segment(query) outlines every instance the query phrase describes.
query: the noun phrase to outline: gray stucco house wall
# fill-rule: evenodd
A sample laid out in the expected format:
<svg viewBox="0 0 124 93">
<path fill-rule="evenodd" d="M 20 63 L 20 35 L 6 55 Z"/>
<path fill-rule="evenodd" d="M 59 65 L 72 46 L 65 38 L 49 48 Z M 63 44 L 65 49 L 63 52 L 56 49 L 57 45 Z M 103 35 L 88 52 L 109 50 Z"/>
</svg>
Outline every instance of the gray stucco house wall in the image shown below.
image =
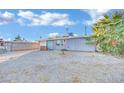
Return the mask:
<svg viewBox="0 0 124 93">
<path fill-rule="evenodd" d="M 68 39 L 66 43 L 67 45 L 67 50 L 72 50 L 85 51 L 95 51 L 95 45 L 87 44 L 87 40 L 86 40 L 82 38 L 77 38 L 75 39 Z"/>
<path fill-rule="evenodd" d="M 71 38 L 67 38 L 53 39 L 47 40 L 47 48 L 50 50 L 59 50 L 63 49 L 77 51 L 95 51 L 96 48 L 94 47 L 96 47 L 95 44 L 87 44 L 88 41 L 84 38 L 82 37 L 75 37 Z"/>
</svg>

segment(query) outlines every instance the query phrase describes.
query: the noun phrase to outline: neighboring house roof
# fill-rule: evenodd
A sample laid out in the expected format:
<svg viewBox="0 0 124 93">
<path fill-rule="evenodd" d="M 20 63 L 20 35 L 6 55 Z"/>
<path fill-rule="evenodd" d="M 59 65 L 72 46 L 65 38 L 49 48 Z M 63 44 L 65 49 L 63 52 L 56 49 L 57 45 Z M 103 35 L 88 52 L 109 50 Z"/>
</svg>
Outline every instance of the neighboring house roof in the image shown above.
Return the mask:
<svg viewBox="0 0 124 93">
<path fill-rule="evenodd" d="M 39 42 L 35 42 L 23 41 L 3 41 L 6 43 L 37 43 Z"/>
</svg>

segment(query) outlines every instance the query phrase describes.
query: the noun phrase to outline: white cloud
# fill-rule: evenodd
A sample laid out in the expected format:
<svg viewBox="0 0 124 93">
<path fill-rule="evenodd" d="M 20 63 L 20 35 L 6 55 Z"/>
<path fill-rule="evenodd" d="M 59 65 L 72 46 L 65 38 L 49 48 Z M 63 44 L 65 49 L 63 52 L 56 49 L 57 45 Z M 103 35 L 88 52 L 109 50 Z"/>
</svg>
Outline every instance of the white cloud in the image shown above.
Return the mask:
<svg viewBox="0 0 124 93">
<path fill-rule="evenodd" d="M 24 23 L 25 20 L 21 18 L 19 18 L 18 20 L 17 18 L 17 23 L 18 23 L 23 26 L 25 25 L 25 21 Z"/>
<path fill-rule="evenodd" d="M 75 37 L 79 35 L 78 34 L 74 34 Z"/>
<path fill-rule="evenodd" d="M 0 34 L 0 39 L 2 39 L 6 41 L 11 41 L 11 38 L 5 38 L 1 35 Z"/>
<path fill-rule="evenodd" d="M 11 38 L 4 38 L 5 41 L 11 41 Z"/>
<path fill-rule="evenodd" d="M 69 19 L 69 15 L 67 14 L 54 13 L 48 12 L 43 12 L 40 14 L 36 14 L 30 11 L 19 11 L 18 16 L 20 16 L 19 23 L 26 23 L 23 21 L 28 21 L 28 25 L 33 26 L 41 25 L 46 26 L 50 25 L 51 26 L 60 26 L 71 25 L 76 24 L 74 22 Z"/>
<path fill-rule="evenodd" d="M 88 14 L 91 18 L 91 20 L 87 20 L 85 23 L 85 24 L 90 25 L 91 25 L 101 19 L 105 17 L 103 15 L 109 11 L 111 9 L 93 9 L 91 10 L 82 10 L 85 11 L 87 14 L 88 12 Z"/>
<path fill-rule="evenodd" d="M 32 20 L 32 19 L 35 15 L 33 12 L 29 11 L 21 11 L 21 9 L 17 15 L 23 18 L 27 19 Z"/>
<path fill-rule="evenodd" d="M 1 13 L 0 14 L 0 25 L 7 24 L 13 21 L 14 17 L 14 14 L 6 11 L 7 12 Z"/>
<path fill-rule="evenodd" d="M 55 33 L 57 32 L 53 33 L 51 33 L 47 36 L 49 37 L 52 38 L 59 36 L 59 33 Z"/>
</svg>

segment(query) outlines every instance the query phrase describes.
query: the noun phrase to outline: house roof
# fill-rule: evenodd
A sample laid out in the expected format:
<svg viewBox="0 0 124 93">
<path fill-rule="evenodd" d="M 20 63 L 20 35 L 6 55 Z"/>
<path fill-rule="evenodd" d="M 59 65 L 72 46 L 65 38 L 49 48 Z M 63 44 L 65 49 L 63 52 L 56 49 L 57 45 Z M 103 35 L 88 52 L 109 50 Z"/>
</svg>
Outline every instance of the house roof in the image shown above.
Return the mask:
<svg viewBox="0 0 124 93">
<path fill-rule="evenodd" d="M 42 42 L 48 41 L 61 40 L 73 39 L 77 39 L 82 38 L 89 37 L 91 36 L 72 36 L 74 37 L 70 36 L 72 37 L 63 37 L 51 38 L 39 40 Z"/>
</svg>

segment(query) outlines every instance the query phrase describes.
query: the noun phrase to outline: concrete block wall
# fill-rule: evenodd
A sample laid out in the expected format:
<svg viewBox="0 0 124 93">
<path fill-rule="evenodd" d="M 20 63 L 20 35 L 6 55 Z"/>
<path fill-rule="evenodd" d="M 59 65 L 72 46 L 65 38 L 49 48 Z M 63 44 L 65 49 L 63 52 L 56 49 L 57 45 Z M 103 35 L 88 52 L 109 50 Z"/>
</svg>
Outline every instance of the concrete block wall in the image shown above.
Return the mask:
<svg viewBox="0 0 124 93">
<path fill-rule="evenodd" d="M 36 50 L 34 49 L 39 50 L 40 50 L 40 44 L 37 42 L 26 42 L 20 41 L 22 42 L 17 41 L 13 41 L 11 42 L 5 42 L 5 46 L 8 52 L 9 51 L 19 51 L 32 50 Z"/>
</svg>

